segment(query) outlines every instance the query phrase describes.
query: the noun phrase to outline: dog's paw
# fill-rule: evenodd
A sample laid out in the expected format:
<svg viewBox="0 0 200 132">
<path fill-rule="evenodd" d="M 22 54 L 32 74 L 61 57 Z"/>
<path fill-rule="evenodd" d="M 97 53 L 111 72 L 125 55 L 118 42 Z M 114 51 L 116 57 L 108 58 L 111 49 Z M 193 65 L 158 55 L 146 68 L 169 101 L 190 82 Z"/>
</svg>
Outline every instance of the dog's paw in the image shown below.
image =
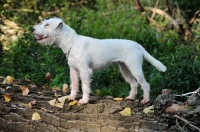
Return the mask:
<svg viewBox="0 0 200 132">
<path fill-rule="evenodd" d="M 71 95 L 69 95 L 69 100 L 75 100 L 75 97 L 77 96 Z"/>
<path fill-rule="evenodd" d="M 84 105 L 82 104 L 87 104 L 88 103 L 88 99 L 80 99 L 79 102 L 79 104 Z"/>
<path fill-rule="evenodd" d="M 135 98 L 131 96 L 126 97 L 125 99 L 129 100 L 133 100 Z"/>
<path fill-rule="evenodd" d="M 144 99 L 140 102 L 143 104 L 145 104 L 149 102 L 149 99 Z"/>
</svg>

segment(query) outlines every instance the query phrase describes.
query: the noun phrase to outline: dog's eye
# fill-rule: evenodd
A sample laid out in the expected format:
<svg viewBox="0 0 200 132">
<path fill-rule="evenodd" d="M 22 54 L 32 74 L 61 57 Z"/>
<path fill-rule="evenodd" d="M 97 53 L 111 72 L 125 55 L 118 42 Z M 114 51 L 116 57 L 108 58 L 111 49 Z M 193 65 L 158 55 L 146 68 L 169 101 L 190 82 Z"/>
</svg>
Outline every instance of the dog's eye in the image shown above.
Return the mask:
<svg viewBox="0 0 200 132">
<path fill-rule="evenodd" d="M 49 24 L 45 24 L 45 26 L 49 26 Z"/>
</svg>

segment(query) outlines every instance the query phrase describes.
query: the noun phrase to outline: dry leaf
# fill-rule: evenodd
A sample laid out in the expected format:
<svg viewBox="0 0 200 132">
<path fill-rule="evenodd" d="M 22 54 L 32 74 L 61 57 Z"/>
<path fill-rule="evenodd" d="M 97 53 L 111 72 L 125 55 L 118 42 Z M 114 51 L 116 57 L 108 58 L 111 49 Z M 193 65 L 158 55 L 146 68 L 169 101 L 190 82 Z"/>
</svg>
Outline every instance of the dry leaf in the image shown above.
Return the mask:
<svg viewBox="0 0 200 132">
<path fill-rule="evenodd" d="M 119 101 L 123 100 L 123 98 L 113 98 L 114 100 Z"/>
<path fill-rule="evenodd" d="M 36 104 L 36 101 L 32 101 L 28 103 L 28 107 L 31 108 L 32 108 L 32 106 Z"/>
<path fill-rule="evenodd" d="M 64 104 L 65 103 L 61 103 L 57 102 L 55 103 L 55 107 L 62 108 L 63 108 Z"/>
<path fill-rule="evenodd" d="M 22 94 L 24 95 L 28 95 L 29 91 L 29 89 L 28 88 L 24 86 L 20 86 L 21 91 L 22 89 Z"/>
<path fill-rule="evenodd" d="M 13 83 L 14 79 L 14 78 L 10 76 L 6 76 L 8 77 L 4 78 L 3 84 L 9 84 Z"/>
<path fill-rule="evenodd" d="M 118 113 L 124 116 L 131 116 L 131 108 L 129 107 L 127 108 L 126 108 L 123 110 Z"/>
<path fill-rule="evenodd" d="M 153 114 L 154 112 L 154 107 L 152 106 L 150 106 L 146 108 L 142 111 L 145 113 L 148 114 Z"/>
<path fill-rule="evenodd" d="M 41 118 L 38 112 L 34 112 L 32 116 L 32 120 L 40 120 Z"/>
<path fill-rule="evenodd" d="M 62 92 L 65 93 L 69 92 L 69 88 L 67 84 L 63 84 Z"/>
<path fill-rule="evenodd" d="M 28 104 L 19 102 L 19 106 L 20 105 L 24 107 L 28 107 Z"/>
<path fill-rule="evenodd" d="M 52 106 L 55 106 L 56 100 L 57 99 L 54 99 L 47 102 Z"/>
<path fill-rule="evenodd" d="M 8 94 L 5 94 L 3 95 L 5 102 L 10 102 L 11 98 L 12 97 Z"/>
<path fill-rule="evenodd" d="M 52 91 L 56 92 L 57 91 L 61 89 L 58 87 L 52 87 Z"/>
<path fill-rule="evenodd" d="M 68 103 L 70 104 L 67 105 L 72 106 L 78 104 L 78 101 L 76 100 L 74 100 Z"/>
<path fill-rule="evenodd" d="M 52 81 L 52 76 L 50 72 L 47 72 L 46 75 L 46 80 L 48 81 Z"/>
<path fill-rule="evenodd" d="M 59 98 L 58 97 L 58 101 L 64 104 L 65 100 L 68 99 L 68 96 L 64 96 Z"/>
<path fill-rule="evenodd" d="M 56 101 L 56 103 L 55 103 L 55 107 L 63 108 L 66 99 L 68 98 L 68 96 L 63 96 L 63 97 L 58 98 L 58 101 Z M 59 102 L 58 102 L 59 101 Z"/>
</svg>

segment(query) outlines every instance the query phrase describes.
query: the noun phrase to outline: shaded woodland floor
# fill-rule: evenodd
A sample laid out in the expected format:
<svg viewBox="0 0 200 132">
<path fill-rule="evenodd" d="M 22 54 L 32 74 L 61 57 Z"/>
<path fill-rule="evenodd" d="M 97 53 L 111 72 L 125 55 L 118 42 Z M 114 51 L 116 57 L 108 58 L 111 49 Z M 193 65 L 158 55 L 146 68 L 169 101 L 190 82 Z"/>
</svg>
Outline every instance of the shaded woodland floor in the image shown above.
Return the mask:
<svg viewBox="0 0 200 132">
<path fill-rule="evenodd" d="M 30 81 L 26 81 L 14 80 L 13 84 L 6 84 L 0 83 L 0 93 L 1 97 L 0 102 L 0 132 L 67 132 L 136 132 L 154 132 L 158 131 L 169 132 L 177 132 L 181 131 L 188 132 L 197 132 L 200 125 L 200 110 L 199 95 L 197 95 L 197 100 L 196 106 L 186 108 L 185 103 L 177 102 L 172 94 L 166 94 L 160 95 L 157 99 L 152 101 L 145 105 L 142 105 L 139 100 L 125 100 L 117 101 L 112 98 L 106 97 L 99 97 L 91 96 L 89 104 L 83 105 L 69 105 L 68 101 L 65 101 L 63 108 L 53 107 L 48 102 L 60 96 L 64 96 L 61 90 L 52 90 L 43 86 L 34 84 Z M 131 116 L 125 116 L 118 113 L 126 108 L 131 108 Z M 144 113 L 143 109 L 153 105 L 154 105 L 154 113 Z M 32 120 L 34 111 L 40 114 L 41 119 L 37 120 Z M 29 89 L 28 95 L 23 95 L 21 87 L 23 85 Z M 5 94 L 12 98 L 10 101 L 5 101 Z M 174 104 L 180 106 L 177 108 L 173 108 Z M 82 98 L 80 94 L 76 99 Z M 2 82 L 4 78 L 0 78 L 0 82 Z M 181 120 L 186 118 L 186 121 Z"/>
</svg>

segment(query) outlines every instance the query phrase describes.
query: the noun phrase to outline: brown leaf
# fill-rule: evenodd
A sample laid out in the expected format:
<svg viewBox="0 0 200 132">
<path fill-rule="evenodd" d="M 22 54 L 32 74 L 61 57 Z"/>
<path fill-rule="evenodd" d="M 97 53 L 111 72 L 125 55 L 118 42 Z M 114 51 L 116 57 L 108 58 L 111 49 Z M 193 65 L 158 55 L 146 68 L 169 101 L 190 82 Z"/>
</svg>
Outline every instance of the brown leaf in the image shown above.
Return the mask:
<svg viewBox="0 0 200 132">
<path fill-rule="evenodd" d="M 28 95 L 29 91 L 29 89 L 28 88 L 24 86 L 20 86 L 21 91 L 22 89 L 22 94 L 24 95 Z"/>
<path fill-rule="evenodd" d="M 52 81 L 52 76 L 50 72 L 47 72 L 46 75 L 46 80 L 48 81 Z"/>
<path fill-rule="evenodd" d="M 10 102 L 11 98 L 12 97 L 8 94 L 5 94 L 3 95 L 5 102 Z"/>
<path fill-rule="evenodd" d="M 37 101 L 32 101 L 28 103 L 28 107 L 31 108 L 32 108 L 32 106 L 36 104 Z"/>
</svg>

